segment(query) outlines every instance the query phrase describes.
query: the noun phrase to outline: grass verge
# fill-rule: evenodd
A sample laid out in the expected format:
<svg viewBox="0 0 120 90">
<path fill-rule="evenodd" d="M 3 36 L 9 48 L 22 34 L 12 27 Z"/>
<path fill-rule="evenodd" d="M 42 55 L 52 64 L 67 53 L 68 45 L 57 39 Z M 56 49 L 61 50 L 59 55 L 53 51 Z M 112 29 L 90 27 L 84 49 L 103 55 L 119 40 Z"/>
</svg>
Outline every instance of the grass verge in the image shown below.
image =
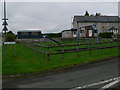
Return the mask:
<svg viewBox="0 0 120 90">
<path fill-rule="evenodd" d="M 34 51 L 30 49 L 25 47 L 25 46 L 21 44 L 17 44 L 15 45 L 8 45 L 5 47 L 3 47 L 2 60 L 2 74 L 5 75 L 11 75 L 29 73 L 38 72 L 53 69 L 61 67 L 64 67 L 76 64 L 80 64 L 86 62 L 94 61 L 99 59 L 103 59 L 108 57 L 117 56 L 118 54 L 118 48 L 106 49 L 102 50 L 96 50 L 92 51 L 92 53 L 90 57 L 89 51 L 79 52 L 79 57 L 77 57 L 77 53 L 68 53 L 64 54 L 64 59 L 62 59 L 62 55 L 61 54 L 55 55 L 51 55 L 50 60 L 51 61 L 47 62 L 47 56 Z"/>
</svg>

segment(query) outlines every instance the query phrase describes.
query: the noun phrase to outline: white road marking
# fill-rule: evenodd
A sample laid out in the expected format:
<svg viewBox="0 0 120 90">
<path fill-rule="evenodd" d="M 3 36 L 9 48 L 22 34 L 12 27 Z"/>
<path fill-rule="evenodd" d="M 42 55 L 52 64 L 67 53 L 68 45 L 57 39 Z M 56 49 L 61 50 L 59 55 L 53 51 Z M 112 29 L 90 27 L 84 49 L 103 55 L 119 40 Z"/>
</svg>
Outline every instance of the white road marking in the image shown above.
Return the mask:
<svg viewBox="0 0 120 90">
<path fill-rule="evenodd" d="M 120 79 L 118 79 L 104 86 L 100 89 L 98 90 L 105 90 L 103 89 L 109 88 L 114 85 L 120 82 Z"/>
<path fill-rule="evenodd" d="M 120 79 L 120 77 L 115 77 L 117 78 L 114 78 L 102 81 L 97 82 L 92 84 L 86 85 L 80 87 L 76 87 L 68 90 L 77 90 L 85 88 L 89 88 L 90 87 L 99 85 L 107 83 L 113 81 Z"/>
</svg>

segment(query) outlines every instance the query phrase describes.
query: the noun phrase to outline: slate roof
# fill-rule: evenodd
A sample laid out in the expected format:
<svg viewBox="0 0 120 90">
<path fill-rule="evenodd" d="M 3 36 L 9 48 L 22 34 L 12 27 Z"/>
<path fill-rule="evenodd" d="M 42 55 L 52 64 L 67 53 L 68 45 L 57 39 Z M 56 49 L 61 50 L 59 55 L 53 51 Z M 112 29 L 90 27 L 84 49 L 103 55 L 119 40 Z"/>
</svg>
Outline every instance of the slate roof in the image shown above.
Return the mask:
<svg viewBox="0 0 120 90">
<path fill-rule="evenodd" d="M 93 26 L 91 25 L 89 26 L 85 26 L 85 29 L 88 30 L 94 30 Z"/>
<path fill-rule="evenodd" d="M 120 18 L 117 16 L 74 16 L 74 19 L 76 19 L 78 23 L 79 22 L 104 22 L 102 23 L 107 22 L 120 22 Z"/>
<path fill-rule="evenodd" d="M 61 32 L 68 31 L 77 31 L 77 29 L 75 29 L 71 28 L 73 29 L 64 30 Z"/>
<path fill-rule="evenodd" d="M 117 28 L 113 27 L 108 30 L 119 30 Z"/>
<path fill-rule="evenodd" d="M 20 32 L 41 32 L 41 30 L 19 30 L 21 31 L 17 31 Z"/>
</svg>

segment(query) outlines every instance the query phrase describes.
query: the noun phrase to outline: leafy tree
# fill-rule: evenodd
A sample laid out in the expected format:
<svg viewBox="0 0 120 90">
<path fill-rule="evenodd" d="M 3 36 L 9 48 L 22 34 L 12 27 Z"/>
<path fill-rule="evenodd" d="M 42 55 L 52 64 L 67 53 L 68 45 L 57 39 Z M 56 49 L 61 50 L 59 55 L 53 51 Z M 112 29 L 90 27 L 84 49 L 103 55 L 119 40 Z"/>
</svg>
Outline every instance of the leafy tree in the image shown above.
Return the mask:
<svg viewBox="0 0 120 90">
<path fill-rule="evenodd" d="M 15 35 L 12 31 L 10 31 L 6 33 L 6 41 L 9 41 L 7 42 L 11 41 L 15 41 L 16 36 Z"/>
<path fill-rule="evenodd" d="M 10 31 L 6 33 L 13 34 L 13 33 L 14 32 Z"/>
<path fill-rule="evenodd" d="M 101 13 L 96 13 L 95 17 L 96 16 L 101 16 Z"/>
</svg>

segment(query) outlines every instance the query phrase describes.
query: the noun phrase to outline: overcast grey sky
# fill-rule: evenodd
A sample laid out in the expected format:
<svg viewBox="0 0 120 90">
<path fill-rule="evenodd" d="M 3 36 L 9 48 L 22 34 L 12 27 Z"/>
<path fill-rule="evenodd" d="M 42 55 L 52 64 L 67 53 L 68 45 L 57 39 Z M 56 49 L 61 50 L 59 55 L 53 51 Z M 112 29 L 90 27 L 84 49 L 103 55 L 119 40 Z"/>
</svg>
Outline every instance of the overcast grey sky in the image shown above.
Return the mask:
<svg viewBox="0 0 120 90">
<path fill-rule="evenodd" d="M 20 30 L 41 30 L 43 34 L 44 33 L 59 32 L 60 32 L 65 29 L 70 29 L 71 27 L 71 17 L 73 17 L 75 15 L 84 15 L 86 10 L 91 14 L 96 14 L 94 13 L 99 12 L 103 15 L 116 16 L 118 16 L 118 2 L 8 2 L 7 5 L 7 16 L 9 20 L 8 19 L 9 26 L 9 30 L 11 30 L 15 33 Z M 0 8 L 2 8 L 3 4 L 1 2 L 0 4 Z M 0 17 L 4 17 L 2 15 L 2 13 Z M 3 28 L 1 27 L 0 27 L 1 30 Z M 2 21 L 1 22 L 2 24 Z"/>
</svg>

